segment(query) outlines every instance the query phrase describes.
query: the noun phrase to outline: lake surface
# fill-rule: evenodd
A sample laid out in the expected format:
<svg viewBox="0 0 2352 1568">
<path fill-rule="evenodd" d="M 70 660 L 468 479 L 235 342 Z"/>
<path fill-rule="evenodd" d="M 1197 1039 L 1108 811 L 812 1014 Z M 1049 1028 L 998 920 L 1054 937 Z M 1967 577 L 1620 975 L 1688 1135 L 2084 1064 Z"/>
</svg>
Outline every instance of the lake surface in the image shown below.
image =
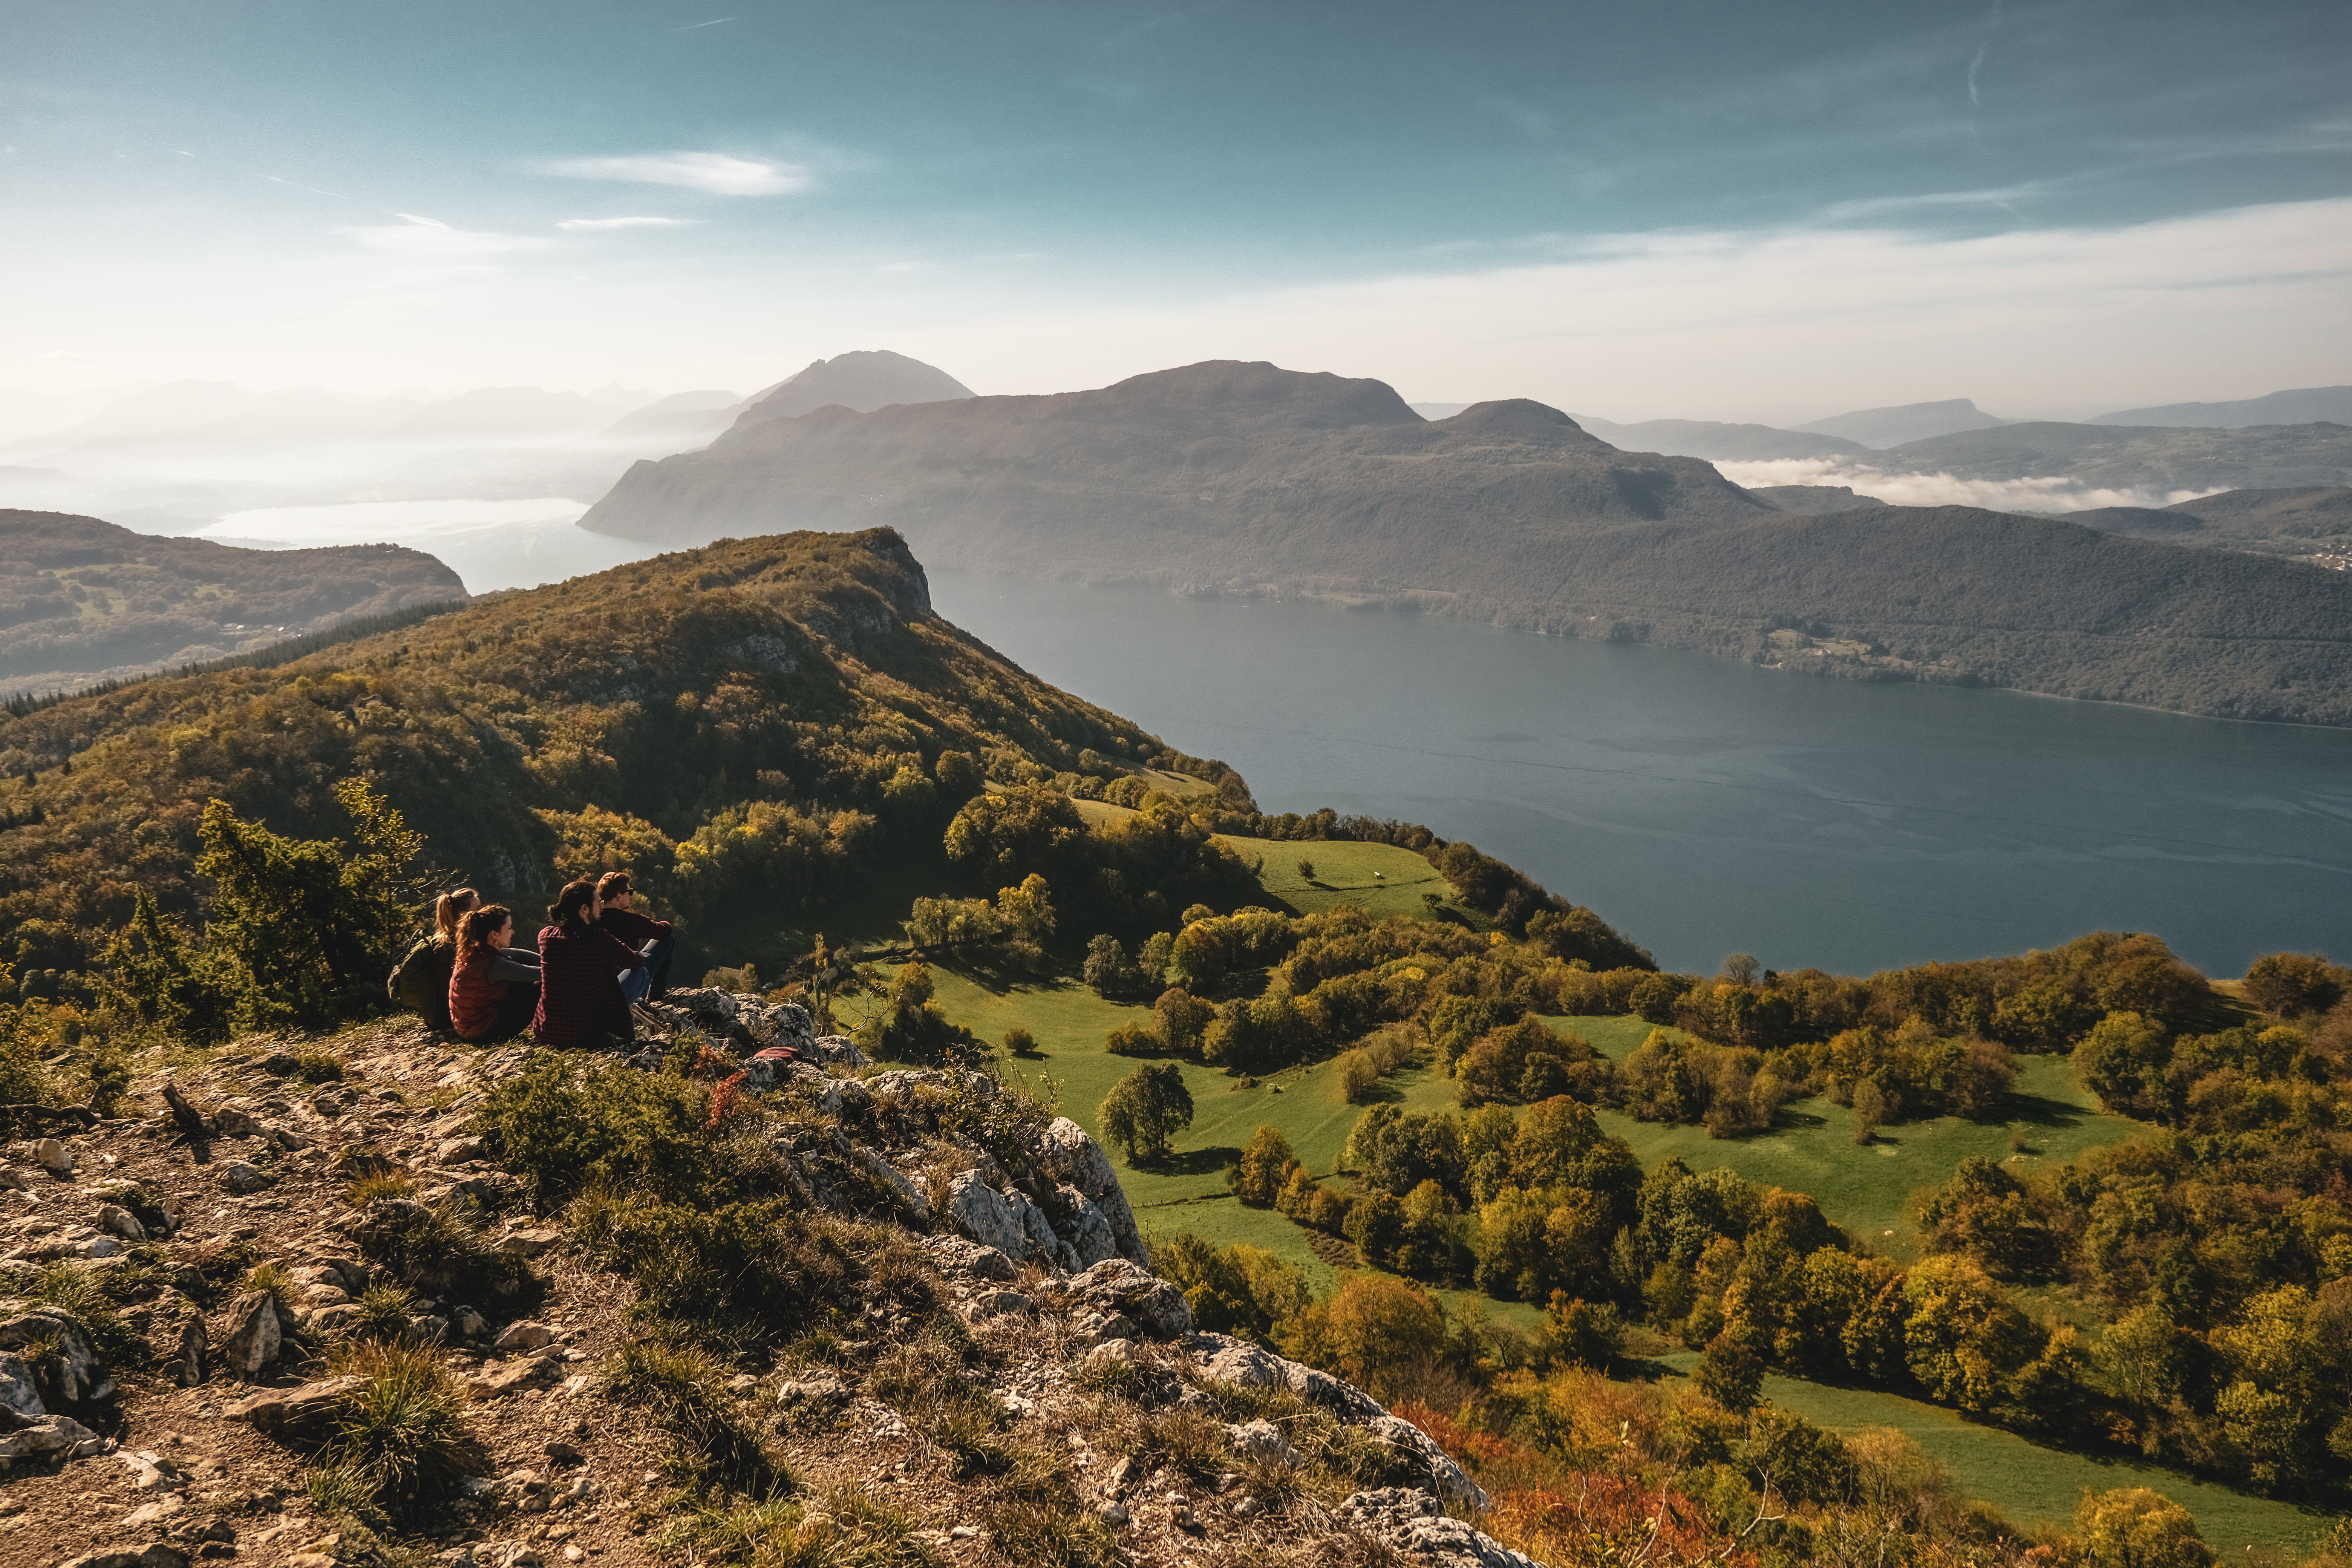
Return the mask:
<svg viewBox="0 0 2352 1568">
<path fill-rule="evenodd" d="M 1735 951 L 1780 969 L 1814 965 L 1843 973 L 2052 946 L 2096 928 L 2154 931 L 2209 974 L 2234 977 L 2259 953 L 2293 948 L 2352 958 L 2352 731 L 2236 723 L 1979 689 L 1853 683 L 1757 669 L 1693 653 L 1538 637 L 1433 617 L 933 572 L 937 609 L 1040 677 L 1140 723 L 1179 749 L 1239 767 L 1267 812 L 1321 807 L 1420 821 L 1447 838 L 1466 838 L 1597 911 L 1674 969 L 1709 971 Z"/>
</svg>

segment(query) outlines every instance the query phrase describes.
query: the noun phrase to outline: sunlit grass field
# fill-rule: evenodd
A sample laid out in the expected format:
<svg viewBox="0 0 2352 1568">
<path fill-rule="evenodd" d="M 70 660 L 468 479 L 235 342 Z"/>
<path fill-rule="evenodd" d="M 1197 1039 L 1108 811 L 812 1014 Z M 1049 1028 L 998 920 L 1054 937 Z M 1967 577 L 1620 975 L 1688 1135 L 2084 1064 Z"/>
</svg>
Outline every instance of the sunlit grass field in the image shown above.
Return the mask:
<svg viewBox="0 0 2352 1568">
<path fill-rule="evenodd" d="M 1890 1126 L 1869 1146 L 1854 1144 L 1852 1113 L 1822 1098 L 1790 1103 L 1769 1131 L 1740 1139 L 1711 1140 L 1703 1128 L 1644 1123 L 1613 1111 L 1599 1112 L 1604 1127 L 1631 1142 L 1646 1169 L 1673 1155 L 1697 1171 L 1727 1166 L 1751 1182 L 1811 1194 L 1829 1217 L 1876 1251 L 1908 1261 L 1918 1248 L 1903 1210 L 1915 1189 L 1944 1179 L 1967 1155 L 1983 1155 L 2024 1171 L 2132 1136 L 2137 1124 L 2099 1112 L 2064 1058 L 2020 1058 L 2017 1090 L 2002 1117 L 1978 1122 L 1950 1116 Z M 2069 1524 L 2081 1489 L 2146 1484 L 2184 1503 L 2220 1552 L 2307 1550 L 2328 1519 L 2147 1466 L 2058 1450 L 1899 1395 L 1820 1384 L 1772 1374 L 1765 1391 L 1780 1405 L 1845 1432 L 1883 1426 L 1903 1431 L 1951 1469 L 1961 1486 L 2021 1526 Z M 1115 1157 L 1122 1184 L 1148 1237 L 1190 1230 L 1216 1243 L 1262 1246 L 1302 1268 L 1318 1290 L 1333 1287 L 1338 1272 L 1309 1244 L 1308 1233 L 1274 1211 L 1247 1208 L 1227 1194 L 1225 1172 L 1261 1123 L 1276 1125 L 1315 1174 L 1331 1175 L 1362 1106 L 1346 1103 L 1330 1059 L 1250 1081 L 1194 1062 L 1178 1062 L 1196 1110 L 1171 1161 L 1138 1169 Z M 1004 1061 L 1009 1073 L 1041 1087 L 1052 1079 L 1062 1111 L 1098 1136 L 1098 1103 L 1139 1060 L 1104 1052 L 1102 1039 L 1121 1024 L 1150 1021 L 1149 1006 L 1106 1002 L 1071 976 L 1013 982 L 940 965 L 932 969 L 936 999 L 949 1017 L 994 1043 L 1017 1025 L 1034 1036 L 1035 1053 Z M 1450 892 L 1419 855 L 1386 846 L 1233 840 L 1236 851 L 1258 862 L 1267 906 L 1307 911 L 1356 901 L 1380 913 L 1425 915 L 1423 892 Z M 1456 1085 L 1426 1063 L 1384 1079 L 1374 1094 L 1414 1111 L 1454 1110 Z M 1653 1028 L 1636 1017 L 1547 1017 L 1622 1061 Z M 1450 1312 L 1475 1300 L 1490 1316 L 1532 1329 L 1543 1321 L 1539 1309 L 1458 1290 L 1439 1291 Z M 2093 1316 L 2054 1289 L 2017 1293 L 2026 1310 L 2063 1315 L 2095 1331 Z M 888 938 L 878 898 L 867 920 L 876 941 Z M 1662 1358 L 1686 1372 L 1696 1352 Z M 1312 879 L 1297 869 L 1301 856 L 1313 861 Z"/>
</svg>

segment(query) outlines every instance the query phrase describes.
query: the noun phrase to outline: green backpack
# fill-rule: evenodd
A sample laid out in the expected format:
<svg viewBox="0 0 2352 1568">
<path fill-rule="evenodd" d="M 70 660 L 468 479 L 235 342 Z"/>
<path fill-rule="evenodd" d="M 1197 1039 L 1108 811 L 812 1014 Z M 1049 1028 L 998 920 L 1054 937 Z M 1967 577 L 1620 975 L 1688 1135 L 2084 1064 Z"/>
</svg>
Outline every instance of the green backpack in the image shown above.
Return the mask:
<svg viewBox="0 0 2352 1568">
<path fill-rule="evenodd" d="M 407 952 L 387 980 L 388 998 L 432 1020 L 446 1016 L 448 1005 L 447 990 L 455 958 L 454 944 L 443 944 L 436 935 L 420 939 Z"/>
</svg>

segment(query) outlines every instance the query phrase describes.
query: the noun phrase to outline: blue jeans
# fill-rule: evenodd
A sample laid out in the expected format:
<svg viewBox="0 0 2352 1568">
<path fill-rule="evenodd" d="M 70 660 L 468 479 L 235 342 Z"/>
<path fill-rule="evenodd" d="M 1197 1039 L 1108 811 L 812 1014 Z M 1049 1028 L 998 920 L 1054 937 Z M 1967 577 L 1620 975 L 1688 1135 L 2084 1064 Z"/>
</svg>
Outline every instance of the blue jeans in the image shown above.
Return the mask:
<svg viewBox="0 0 2352 1568">
<path fill-rule="evenodd" d="M 661 938 L 650 944 L 645 952 L 646 962 L 643 967 L 631 971 L 622 978 L 621 985 L 625 1000 L 633 1005 L 644 1000 L 658 1000 L 666 991 L 676 946 L 676 937 Z"/>
</svg>

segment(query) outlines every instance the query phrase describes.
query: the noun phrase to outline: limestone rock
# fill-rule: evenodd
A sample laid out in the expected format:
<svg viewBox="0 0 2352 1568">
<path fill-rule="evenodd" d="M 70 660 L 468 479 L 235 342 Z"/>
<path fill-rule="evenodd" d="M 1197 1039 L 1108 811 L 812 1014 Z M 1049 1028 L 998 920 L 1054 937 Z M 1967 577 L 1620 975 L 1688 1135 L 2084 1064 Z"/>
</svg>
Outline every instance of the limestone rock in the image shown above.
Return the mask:
<svg viewBox="0 0 2352 1568">
<path fill-rule="evenodd" d="M 249 1378 L 257 1375 L 276 1360 L 283 1342 L 275 1297 L 268 1291 L 252 1291 L 240 1296 L 232 1302 L 226 1313 L 227 1332 L 221 1345 L 221 1365 L 233 1375 Z"/>
<path fill-rule="evenodd" d="M 172 1364 L 172 1375 L 175 1384 L 183 1387 L 195 1386 L 205 1383 L 207 1373 L 208 1343 L 205 1322 L 200 1315 L 191 1314 L 182 1327 L 179 1345 Z"/>
<path fill-rule="evenodd" d="M 47 1414 L 33 1373 L 21 1359 L 12 1353 L 0 1352 L 0 1408 L 26 1418 L 40 1418 Z"/>
<path fill-rule="evenodd" d="M 60 1563 L 58 1568 L 188 1568 L 190 1558 L 185 1551 L 170 1542 L 158 1542 L 139 1551 L 111 1550 L 86 1554 Z"/>
<path fill-rule="evenodd" d="M 502 1351 L 534 1350 L 552 1343 L 556 1336 L 548 1324 L 526 1321 L 512 1323 L 494 1340 L 492 1348 Z"/>
<path fill-rule="evenodd" d="M 467 1386 L 478 1398 L 504 1398 L 530 1388 L 551 1387 L 561 1380 L 561 1361 L 551 1355 L 513 1361 L 469 1381 Z"/>
<path fill-rule="evenodd" d="M 222 1185 L 233 1194 L 248 1194 L 274 1186 L 277 1178 L 245 1161 L 229 1161 L 221 1167 L 218 1176 Z"/>
<path fill-rule="evenodd" d="M 60 1140 L 51 1137 L 35 1140 L 29 1149 L 35 1162 L 54 1174 L 62 1176 L 72 1173 L 75 1163 L 73 1154 Z"/>
<path fill-rule="evenodd" d="M 1076 1187 L 1063 1182 L 1046 1194 L 1045 1212 L 1054 1232 L 1069 1248 L 1081 1268 L 1123 1255 L 1107 1215 Z"/>
<path fill-rule="evenodd" d="M 1254 1344 L 1227 1338 L 1221 1334 L 1205 1334 L 1199 1337 L 1214 1343 L 1214 1347 L 1204 1358 L 1201 1373 L 1202 1380 L 1253 1388 L 1287 1388 L 1291 1363 Z"/>
<path fill-rule="evenodd" d="M 924 1244 L 935 1265 L 944 1273 L 995 1282 L 1011 1282 L 1018 1278 L 1018 1270 L 1008 1256 L 996 1248 L 972 1241 L 963 1237 L 941 1234 L 926 1238 Z"/>
<path fill-rule="evenodd" d="M 488 1159 L 488 1152 L 486 1142 L 478 1137 L 462 1136 L 446 1140 L 436 1148 L 436 1160 L 442 1165 L 454 1165 L 478 1162 Z"/>
<path fill-rule="evenodd" d="M 1093 1265 L 1069 1281 L 1069 1289 L 1081 1301 L 1100 1310 L 1120 1313 L 1135 1321 L 1150 1336 L 1171 1340 L 1192 1330 L 1191 1311 L 1181 1290 L 1127 1258 L 1114 1258 Z"/>
<path fill-rule="evenodd" d="M 128 1210 L 118 1205 L 107 1204 L 100 1206 L 98 1217 L 100 1227 L 125 1240 L 143 1243 L 147 1238 L 145 1228 Z"/>
<path fill-rule="evenodd" d="M 918 1228 L 927 1229 L 931 1222 L 931 1208 L 928 1197 L 901 1172 L 872 1149 L 861 1145 L 856 1148 L 857 1156 L 867 1171 L 890 1192 L 899 1208 Z"/>
<path fill-rule="evenodd" d="M 1488 1496 L 1438 1444 L 1415 1426 L 1394 1415 L 1384 1414 L 1369 1424 L 1372 1434 L 1407 1456 L 1429 1475 L 1430 1489 L 1447 1506 L 1468 1511 L 1483 1511 L 1492 1504 Z"/>
<path fill-rule="evenodd" d="M 341 1402 L 363 1381 L 357 1376 L 346 1375 L 310 1382 L 291 1389 L 267 1389 L 255 1394 L 226 1407 L 226 1418 L 250 1423 L 256 1429 L 285 1442 L 320 1442 L 331 1436 Z"/>
<path fill-rule="evenodd" d="M 1021 1191 L 999 1192 L 981 1179 L 976 1172 L 964 1172 L 951 1180 L 947 1207 L 950 1219 L 967 1238 L 998 1251 L 1016 1264 L 1032 1262 L 1069 1267 L 1075 1260 L 1066 1245 L 1055 1236 L 1045 1214 Z"/>
<path fill-rule="evenodd" d="M 1272 1423 L 1261 1419 L 1244 1424 L 1226 1426 L 1228 1436 L 1234 1449 L 1244 1457 L 1263 1463 L 1294 1469 L 1304 1463 L 1303 1457 Z"/>
<path fill-rule="evenodd" d="M 232 1102 L 223 1104 L 213 1112 L 211 1118 L 216 1136 L 230 1139 L 246 1139 L 261 1135 L 263 1129 L 261 1122 L 244 1107 Z"/>
<path fill-rule="evenodd" d="M 46 1339 L 55 1341 L 55 1353 L 38 1371 L 44 1399 L 48 1405 L 79 1405 L 112 1397 L 115 1386 L 104 1374 L 90 1336 L 78 1320 L 61 1311 L 37 1310 L 0 1322 L 0 1350 L 19 1350 Z"/>
<path fill-rule="evenodd" d="M 1542 1568 L 1533 1560 L 1506 1547 L 1465 1522 L 1441 1515 L 1437 1501 L 1427 1493 L 1410 1489 L 1391 1488 L 1356 1493 L 1340 1505 L 1336 1517 L 1359 1527 L 1401 1552 L 1438 1568 Z"/>
<path fill-rule="evenodd" d="M 1150 1256 L 1108 1156 L 1083 1129 L 1067 1118 L 1058 1118 L 1039 1133 L 1029 1153 L 1034 1166 L 1057 1182 L 1074 1188 L 1099 1211 L 1119 1255 L 1149 1269 Z M 1087 1258 L 1082 1267 L 1090 1267 L 1100 1258 Z"/>
<path fill-rule="evenodd" d="M 69 1458 L 85 1457 L 103 1450 L 105 1439 L 68 1416 L 50 1415 L 0 1436 L 0 1462 L 62 1454 Z"/>
</svg>

